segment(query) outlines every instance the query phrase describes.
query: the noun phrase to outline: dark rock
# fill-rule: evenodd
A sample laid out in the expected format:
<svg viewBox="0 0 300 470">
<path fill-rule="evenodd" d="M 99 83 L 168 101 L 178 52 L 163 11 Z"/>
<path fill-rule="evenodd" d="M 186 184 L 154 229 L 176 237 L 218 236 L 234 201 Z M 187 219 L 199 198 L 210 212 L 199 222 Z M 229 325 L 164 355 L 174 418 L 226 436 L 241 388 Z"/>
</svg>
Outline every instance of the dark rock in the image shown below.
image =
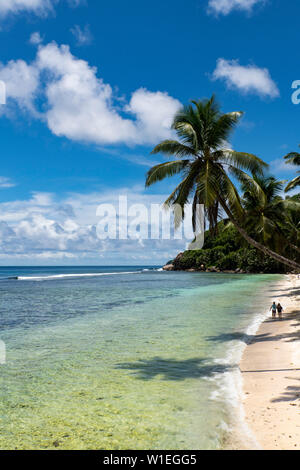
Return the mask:
<svg viewBox="0 0 300 470">
<path fill-rule="evenodd" d="M 182 252 L 178 254 L 174 260 L 173 263 L 175 270 L 181 270 L 182 268 L 180 262 L 181 259 L 184 254 L 183 252 Z"/>
<path fill-rule="evenodd" d="M 174 265 L 172 264 L 168 264 L 170 265 L 165 265 L 163 268 L 164 271 L 174 271 L 175 269 Z"/>
<path fill-rule="evenodd" d="M 207 268 L 206 272 L 220 272 L 220 271 L 216 266 L 212 266 Z"/>
</svg>

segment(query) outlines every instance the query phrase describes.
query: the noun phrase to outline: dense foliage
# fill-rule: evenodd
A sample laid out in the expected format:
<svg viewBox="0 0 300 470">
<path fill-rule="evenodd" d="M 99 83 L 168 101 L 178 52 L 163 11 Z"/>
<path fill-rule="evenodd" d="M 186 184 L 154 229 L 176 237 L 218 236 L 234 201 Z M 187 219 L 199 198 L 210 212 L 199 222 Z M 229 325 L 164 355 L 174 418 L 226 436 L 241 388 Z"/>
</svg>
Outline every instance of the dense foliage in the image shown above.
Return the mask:
<svg viewBox="0 0 300 470">
<path fill-rule="evenodd" d="M 175 261 L 175 268 L 179 270 L 196 269 L 200 269 L 203 265 L 205 269 L 214 267 L 221 270 L 230 270 L 235 271 L 239 269 L 245 272 L 256 273 L 262 272 L 267 273 L 275 273 L 286 272 L 287 267 L 278 263 L 273 259 L 264 255 L 259 251 L 249 246 L 246 246 L 234 227 L 225 227 L 223 221 L 218 225 L 219 232 L 216 237 L 211 236 L 209 232 L 206 233 L 206 239 L 205 244 L 202 250 L 185 251 L 181 257 Z"/>
</svg>

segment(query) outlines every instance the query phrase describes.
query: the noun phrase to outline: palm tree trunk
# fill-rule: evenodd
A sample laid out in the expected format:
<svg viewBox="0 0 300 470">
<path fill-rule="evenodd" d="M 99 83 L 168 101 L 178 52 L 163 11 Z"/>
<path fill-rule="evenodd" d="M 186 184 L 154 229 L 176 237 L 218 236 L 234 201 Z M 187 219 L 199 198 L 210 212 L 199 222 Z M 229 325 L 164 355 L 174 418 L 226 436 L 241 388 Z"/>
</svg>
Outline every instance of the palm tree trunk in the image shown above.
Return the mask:
<svg viewBox="0 0 300 470">
<path fill-rule="evenodd" d="M 300 273 L 300 266 L 297 262 L 288 259 L 271 250 L 263 245 L 256 241 L 251 237 L 248 234 L 236 221 L 233 215 L 228 207 L 226 203 L 221 196 L 218 196 L 218 199 L 222 207 L 226 213 L 230 220 L 236 228 L 240 234 L 248 243 L 267 256 L 271 257 L 280 263 L 288 266 L 294 270 Z"/>
</svg>

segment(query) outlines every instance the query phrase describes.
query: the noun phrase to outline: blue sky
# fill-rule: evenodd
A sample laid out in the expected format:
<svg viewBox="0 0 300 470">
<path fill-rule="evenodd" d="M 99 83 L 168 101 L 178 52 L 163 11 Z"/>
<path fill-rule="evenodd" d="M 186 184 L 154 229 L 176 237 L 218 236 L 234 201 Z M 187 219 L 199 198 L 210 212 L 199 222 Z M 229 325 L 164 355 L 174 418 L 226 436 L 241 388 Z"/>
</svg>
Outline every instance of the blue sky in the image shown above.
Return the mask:
<svg viewBox="0 0 300 470">
<path fill-rule="evenodd" d="M 178 242 L 165 241 L 144 243 L 128 242 L 100 243 L 95 239 L 96 209 L 101 202 L 114 202 L 118 194 L 127 194 L 131 201 L 144 203 L 159 202 L 174 187 L 171 179 L 145 192 L 144 185 L 145 172 L 155 162 L 162 161 L 163 157 L 149 155 L 152 147 L 170 134 L 169 125 L 172 117 L 181 104 L 216 93 L 224 111 L 243 110 L 245 115 L 230 144 L 238 150 L 255 153 L 269 163 L 271 172 L 281 178 L 291 178 L 294 172 L 281 164 L 281 157 L 300 143 L 299 126 L 300 107 L 291 103 L 292 81 L 300 79 L 298 51 L 300 6 L 295 1 L 270 0 L 172 0 L 145 2 L 135 0 L 102 2 L 94 0 L 2 0 L 0 7 L 0 79 L 7 85 L 7 103 L 0 107 L 1 164 L 0 177 L 0 264 L 161 264 L 183 248 Z"/>
</svg>

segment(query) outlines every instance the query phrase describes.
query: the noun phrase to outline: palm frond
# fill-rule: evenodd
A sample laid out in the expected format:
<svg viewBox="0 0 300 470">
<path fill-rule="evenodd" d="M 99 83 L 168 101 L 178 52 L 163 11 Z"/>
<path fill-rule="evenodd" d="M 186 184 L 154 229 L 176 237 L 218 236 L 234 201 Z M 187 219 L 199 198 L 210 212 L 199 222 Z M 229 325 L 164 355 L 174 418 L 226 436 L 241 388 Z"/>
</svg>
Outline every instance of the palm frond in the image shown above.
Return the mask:
<svg viewBox="0 0 300 470">
<path fill-rule="evenodd" d="M 153 184 L 157 182 L 162 180 L 167 177 L 170 177 L 183 171 L 189 164 L 189 160 L 180 160 L 176 161 L 173 161 L 160 164 L 153 167 L 148 171 L 146 178 L 146 188 Z"/>
<path fill-rule="evenodd" d="M 222 146 L 223 142 L 228 140 L 232 132 L 239 121 L 239 120 L 243 114 L 242 112 L 232 112 L 225 114 L 221 115 L 216 121 L 212 123 L 212 127 L 209 133 L 209 138 L 207 139 L 207 143 L 212 149 L 216 149 Z"/>
<path fill-rule="evenodd" d="M 300 186 L 300 176 L 297 177 L 290 182 L 285 189 L 285 192 L 288 192 L 298 186 Z"/>
<path fill-rule="evenodd" d="M 244 198 L 254 200 L 256 205 L 261 207 L 265 205 L 267 201 L 266 195 L 261 186 L 257 180 L 257 177 L 252 177 L 242 170 L 236 167 L 229 165 L 229 172 L 235 176 L 242 186 L 242 190 L 244 194 Z"/>
<path fill-rule="evenodd" d="M 180 111 L 175 115 L 172 127 L 184 144 L 190 146 L 193 150 L 196 154 L 202 146 L 201 131 L 199 128 L 199 121 L 192 106 L 186 106 Z"/>
<path fill-rule="evenodd" d="M 239 219 L 243 216 L 244 212 L 241 202 L 240 195 L 239 197 L 238 191 L 234 184 L 229 177 L 226 172 L 221 165 L 219 165 L 220 169 L 220 173 L 222 176 L 222 184 L 219 186 L 222 191 L 222 197 L 228 201 L 228 205 L 231 212 Z"/>
<path fill-rule="evenodd" d="M 156 154 L 161 153 L 167 155 L 172 155 L 180 158 L 195 155 L 194 149 L 191 147 L 183 144 L 178 141 L 174 140 L 167 140 L 163 141 L 159 144 L 152 150 L 151 154 Z"/>
<path fill-rule="evenodd" d="M 285 156 L 284 155 L 284 160 L 285 158 L 287 164 L 300 165 L 300 153 L 295 152 L 291 152 Z"/>
<path fill-rule="evenodd" d="M 170 197 L 165 201 L 165 205 L 170 205 L 171 202 L 175 208 L 174 213 L 174 220 L 175 230 L 179 227 L 185 215 L 185 206 L 188 202 L 191 195 L 195 187 L 197 177 L 198 177 L 200 161 L 197 161 L 190 165 L 188 173 L 185 178 L 177 187 Z M 181 210 L 176 213 L 176 206 L 180 206 Z"/>
<path fill-rule="evenodd" d="M 268 164 L 256 156 L 252 154 L 243 152 L 239 152 L 229 149 L 224 150 L 215 151 L 215 155 L 218 157 L 218 161 L 222 162 L 223 164 L 227 164 L 235 167 L 239 169 L 243 169 L 249 171 L 253 174 L 262 174 L 264 169 L 268 167 Z"/>
</svg>

